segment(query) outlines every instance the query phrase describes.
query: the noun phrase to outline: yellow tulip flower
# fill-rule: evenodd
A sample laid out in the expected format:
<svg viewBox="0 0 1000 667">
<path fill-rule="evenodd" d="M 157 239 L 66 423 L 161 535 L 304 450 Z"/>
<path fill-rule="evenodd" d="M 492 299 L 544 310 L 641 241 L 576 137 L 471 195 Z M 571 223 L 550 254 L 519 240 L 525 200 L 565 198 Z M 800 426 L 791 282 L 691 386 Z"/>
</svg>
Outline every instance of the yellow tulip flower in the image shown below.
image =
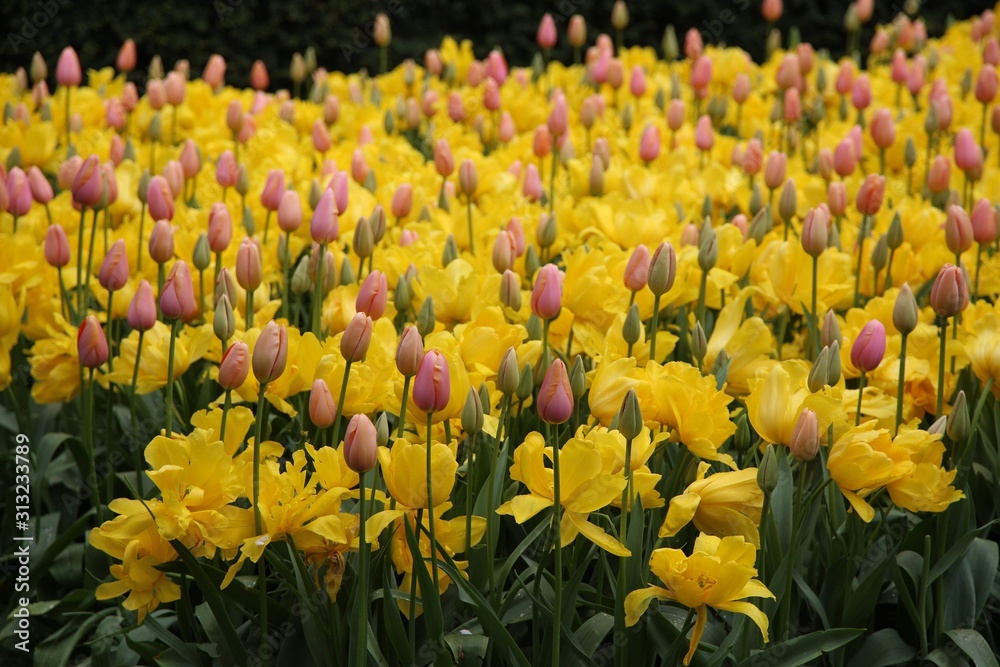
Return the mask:
<svg viewBox="0 0 1000 667">
<path fill-rule="evenodd" d="M 722 537 L 737 535 L 755 545 L 759 545 L 759 534 L 758 530 L 763 504 L 763 493 L 757 482 L 757 468 L 749 468 L 728 472 L 721 472 L 705 477 L 711 465 L 701 462 L 698 467 L 696 478 L 681 494 L 671 499 L 666 517 L 659 531 L 659 537 L 671 537 L 691 521 L 700 532 Z"/>
<path fill-rule="evenodd" d="M 707 608 L 744 614 L 751 618 L 761 631 L 764 641 L 768 641 L 768 618 L 757 606 L 744 600 L 749 597 L 775 598 L 768 588 L 756 578 L 757 572 L 755 568 L 756 547 L 742 537 L 732 536 L 723 538 L 702 534 L 696 539 L 692 554 L 688 556 L 678 549 L 655 549 L 650 560 L 650 569 L 662 582 L 664 586 L 651 586 L 631 592 L 624 601 L 627 627 L 634 625 L 653 599 L 673 600 L 696 611 L 697 619 L 692 632 L 688 651 L 683 660 L 685 666 L 690 664 L 707 623 Z"/>
<path fill-rule="evenodd" d="M 750 381 L 750 393 L 745 400 L 750 423 L 765 443 L 790 445 L 795 426 L 802 411 L 807 408 L 813 410 L 818 417 L 820 434 L 824 437 L 830 424 L 843 414 L 841 402 L 824 391 L 811 393 L 806 385 L 810 367 L 806 361 L 792 360 L 780 363 L 764 376 Z"/>
<path fill-rule="evenodd" d="M 844 433 L 831 447 L 827 461 L 827 467 L 833 480 L 862 520 L 869 523 L 874 516 L 874 510 L 864 498 L 876 490 L 911 474 L 916 467 L 904 445 L 893 442 L 888 430 L 879 428 L 871 421 L 866 421 Z"/>
<path fill-rule="evenodd" d="M 99 585 L 95 593 L 97 600 L 107 600 L 129 593 L 123 604 L 124 609 L 137 612 L 140 623 L 151 612 L 156 610 L 161 603 L 168 603 L 178 600 L 182 594 L 179 586 L 157 567 L 177 559 L 177 555 L 172 546 L 159 533 L 154 526 L 150 526 L 132 539 L 123 541 L 108 537 L 98 527 L 92 530 L 89 537 L 91 545 L 122 562 L 111 566 L 110 571 L 115 581 Z"/>
</svg>

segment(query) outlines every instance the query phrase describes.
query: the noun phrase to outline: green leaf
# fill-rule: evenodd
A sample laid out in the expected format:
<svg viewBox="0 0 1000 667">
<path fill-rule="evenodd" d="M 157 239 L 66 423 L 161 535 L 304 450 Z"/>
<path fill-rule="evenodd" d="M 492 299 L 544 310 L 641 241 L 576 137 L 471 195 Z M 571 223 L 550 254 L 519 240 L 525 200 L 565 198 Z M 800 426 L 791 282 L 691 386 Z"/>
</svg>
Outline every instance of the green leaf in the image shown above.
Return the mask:
<svg viewBox="0 0 1000 667">
<path fill-rule="evenodd" d="M 397 589 L 395 581 L 388 568 L 383 568 L 383 587 L 382 592 L 390 592 L 387 596 L 383 597 L 381 605 L 386 629 L 389 636 L 400 638 L 407 636 L 402 620 L 402 614 L 397 604 L 395 594 L 401 593 Z M 389 648 L 394 652 L 400 664 L 412 664 L 413 660 L 408 641 L 392 641 Z"/>
<path fill-rule="evenodd" d="M 846 667 L 888 667 L 908 663 L 916 656 L 916 649 L 904 642 L 895 629 L 889 628 L 874 632 L 866 638 L 858 651 Z"/>
<path fill-rule="evenodd" d="M 956 540 L 944 555 L 932 568 L 929 574 L 927 583 L 923 581 L 924 585 L 929 585 L 949 570 L 954 564 L 960 558 L 964 555 L 973 541 L 979 534 L 984 532 L 991 526 L 1000 521 L 999 518 L 982 526 L 970 531 Z"/>
<path fill-rule="evenodd" d="M 78 624 L 74 623 L 64 625 L 55 633 L 37 645 L 34 655 L 34 666 L 39 667 L 64 667 L 68 665 L 75 649 L 85 635 L 106 616 L 114 612 L 114 609 L 106 609 L 99 613 L 87 616 Z"/>
<path fill-rule="evenodd" d="M 150 614 L 145 619 L 144 624 L 153 634 L 158 639 L 174 652 L 179 657 L 186 661 L 190 665 L 202 664 L 204 661 L 192 644 L 187 643 L 182 640 L 175 634 L 163 626 L 158 620 L 155 614 Z"/>
<path fill-rule="evenodd" d="M 476 634 L 450 633 L 443 638 L 454 656 L 456 664 L 461 666 L 474 665 L 482 665 L 488 649 L 489 641 L 484 635 Z"/>
<path fill-rule="evenodd" d="M 884 558 L 867 572 L 847 596 L 842 625 L 847 627 L 865 625 L 868 618 L 872 613 L 878 601 L 885 579 L 885 572 L 889 564 L 889 558 Z"/>
<path fill-rule="evenodd" d="M 122 627 L 122 618 L 116 615 L 109 615 L 100 622 L 91 641 L 91 658 L 93 667 L 113 667 L 114 663 L 113 654 L 115 646 L 115 637 L 121 633 Z"/>
<path fill-rule="evenodd" d="M 421 593 L 420 600 L 426 625 L 428 642 L 440 642 L 443 635 L 443 621 L 440 603 L 440 597 L 435 589 L 430 571 L 431 565 L 430 558 L 415 558 L 413 569 L 416 573 Z M 431 644 L 430 648 L 434 654 L 434 664 L 443 667 L 449 667 L 447 652 L 441 644 Z M 408 520 L 405 524 L 406 539 L 411 553 L 420 554 L 416 534 L 415 536 Z M 441 564 L 440 556 L 444 554 L 444 550 L 439 550 L 437 564 Z M 422 562 L 424 567 L 416 567 L 416 562 Z M 456 572 L 455 576 L 461 580 L 461 575 Z"/>
<path fill-rule="evenodd" d="M 478 611 L 478 619 L 489 637 L 499 646 L 507 650 L 508 664 L 514 664 L 520 667 L 530 667 L 530 663 L 524 655 L 517 643 L 511 636 L 504 625 L 496 615 L 489 603 L 460 573 L 452 558 L 442 550 L 441 554 L 445 560 L 440 565 L 448 574 L 455 584 L 465 592 L 474 602 Z"/>
<path fill-rule="evenodd" d="M 1000 667 L 995 655 L 986 641 L 978 631 L 969 629 L 947 630 L 946 635 L 971 659 L 976 667 Z"/>
<path fill-rule="evenodd" d="M 612 629 L 614 625 L 614 616 L 601 612 L 594 615 L 580 626 L 574 633 L 577 641 L 584 651 L 586 655 L 593 655 L 596 651 L 607 635 Z"/>
<path fill-rule="evenodd" d="M 965 561 L 968 565 L 974 582 L 974 589 L 976 593 L 975 619 L 979 618 L 989 598 L 1000 564 L 1000 546 L 997 542 L 980 538 L 975 538 L 966 556 Z"/>
<path fill-rule="evenodd" d="M 824 629 L 829 629 L 830 625 L 825 608 L 817 595 L 797 571 L 793 571 L 793 578 L 803 596 L 812 608 L 822 623 Z"/>
<path fill-rule="evenodd" d="M 807 664 L 823 654 L 845 645 L 863 634 L 865 630 L 840 628 L 804 635 L 782 643 L 770 645 L 767 649 L 757 652 L 739 663 L 737 667 L 772 667 L 777 664 L 786 667 L 796 667 Z"/>
</svg>

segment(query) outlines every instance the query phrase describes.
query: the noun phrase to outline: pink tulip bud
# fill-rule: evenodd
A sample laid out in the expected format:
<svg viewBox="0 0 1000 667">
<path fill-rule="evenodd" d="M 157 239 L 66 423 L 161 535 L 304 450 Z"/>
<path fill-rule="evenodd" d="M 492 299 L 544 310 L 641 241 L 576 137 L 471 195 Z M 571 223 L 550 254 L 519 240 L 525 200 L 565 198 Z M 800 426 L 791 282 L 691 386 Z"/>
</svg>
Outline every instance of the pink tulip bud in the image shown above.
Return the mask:
<svg viewBox="0 0 1000 667">
<path fill-rule="evenodd" d="M 516 256 L 515 240 L 509 232 L 503 230 L 498 235 L 493 247 L 492 256 L 492 262 L 494 267 L 498 273 L 502 273 L 512 267 Z"/>
<path fill-rule="evenodd" d="M 673 99 L 669 104 L 667 112 L 667 123 L 672 132 L 676 132 L 683 124 L 686 113 L 684 102 L 679 99 Z"/>
<path fill-rule="evenodd" d="M 208 221 L 208 233 L 207 237 L 211 250 L 218 253 L 223 252 L 228 248 L 232 235 L 232 227 L 231 218 L 228 209 L 223 203 L 219 202 L 212 205 L 209 212 Z M 280 223 L 280 213 L 279 215 L 279 225 Z"/>
<path fill-rule="evenodd" d="M 798 88 L 791 87 L 785 91 L 784 100 L 784 119 L 786 123 L 796 123 L 800 120 L 802 112 L 801 105 L 801 100 Z"/>
<path fill-rule="evenodd" d="M 751 84 L 749 76 L 745 72 L 740 72 L 735 78 L 732 89 L 732 94 L 734 101 L 738 104 L 742 104 L 748 99 L 751 89 Z"/>
<path fill-rule="evenodd" d="M 561 424 L 568 420 L 572 414 L 574 406 L 574 399 L 569 378 L 565 364 L 561 359 L 555 359 L 548 368 L 540 388 L 536 404 L 538 416 L 544 421 L 551 424 Z"/>
<path fill-rule="evenodd" d="M 116 99 L 112 98 L 107 101 L 105 105 L 105 121 L 108 127 L 121 131 L 124 127 L 125 121 L 125 111 L 123 105 Z M 115 135 L 120 139 L 120 136 Z"/>
<path fill-rule="evenodd" d="M 268 71 L 266 66 L 263 61 L 258 59 L 252 65 L 250 75 L 250 82 L 252 87 L 256 90 L 261 91 L 268 89 L 270 81 Z"/>
<path fill-rule="evenodd" d="M 235 271 L 238 284 L 246 290 L 256 290 L 262 282 L 262 262 L 259 248 L 253 237 L 246 237 L 239 246 L 237 253 Z"/>
<path fill-rule="evenodd" d="M 567 37 L 570 44 L 575 48 L 580 48 L 586 43 L 587 33 L 587 29 L 586 22 L 583 16 L 579 14 L 574 14 L 570 19 L 567 31 Z"/>
<path fill-rule="evenodd" d="M 794 428 L 789 447 L 794 457 L 799 461 L 808 462 L 815 458 L 818 453 L 820 444 L 820 438 L 818 418 L 816 414 L 812 409 L 804 408 L 801 412 Z"/>
<path fill-rule="evenodd" d="M 764 176 L 765 184 L 769 189 L 774 190 L 780 187 L 784 181 L 786 172 L 787 158 L 785 154 L 781 152 L 772 151 L 768 156 L 765 167 Z"/>
<path fill-rule="evenodd" d="M 98 368 L 107 362 L 109 355 L 108 343 L 102 327 L 94 315 L 88 315 L 78 330 L 77 343 L 79 362 L 82 367 L 92 369 Z"/>
<path fill-rule="evenodd" d="M 168 220 L 162 219 L 156 222 L 151 232 L 148 246 L 150 257 L 158 263 L 162 264 L 167 262 L 173 257 L 174 251 L 174 231 Z"/>
<path fill-rule="evenodd" d="M 841 95 L 845 95 L 853 89 L 854 77 L 854 70 L 852 61 L 844 60 L 838 70 L 838 74 L 835 85 L 837 92 Z"/>
<path fill-rule="evenodd" d="M 9 201 L 7 209 L 13 216 L 21 216 L 25 215 L 29 212 L 34 201 L 28 178 L 24 171 L 19 167 L 13 167 L 7 176 L 6 183 L 6 188 L 8 193 Z"/>
<path fill-rule="evenodd" d="M 991 103 L 996 96 L 999 84 L 997 71 L 993 65 L 987 63 L 981 68 L 977 81 L 975 91 L 976 99 L 983 104 Z"/>
<path fill-rule="evenodd" d="M 868 107 L 871 103 L 872 97 L 872 93 L 869 79 L 867 74 L 861 74 L 855 81 L 852 90 L 852 104 L 857 111 L 862 111 Z"/>
<path fill-rule="evenodd" d="M 548 129 L 553 137 L 560 137 L 566 132 L 568 125 L 568 108 L 565 96 L 559 91 L 555 96 L 553 108 L 548 117 L 547 124 Z"/>
<path fill-rule="evenodd" d="M 164 317 L 171 320 L 180 318 L 189 323 L 198 314 L 198 306 L 195 299 L 190 271 L 185 260 L 178 260 L 171 269 L 160 296 L 160 309 Z"/>
<path fill-rule="evenodd" d="M 157 175 L 150 180 L 147 192 L 147 206 L 151 217 L 155 220 L 161 220 L 172 221 L 175 212 L 174 197 L 170 185 L 164 176 Z"/>
<path fill-rule="evenodd" d="M 167 74 L 164 85 L 167 102 L 173 106 L 177 106 L 183 103 L 185 95 L 185 81 L 183 76 L 179 72 L 173 71 Z"/>
<path fill-rule="evenodd" d="M 216 167 L 216 179 L 219 185 L 224 188 L 235 187 L 237 183 L 239 174 L 239 169 L 233 154 L 231 150 L 226 150 L 219 157 Z"/>
<path fill-rule="evenodd" d="M 398 187 L 394 193 L 391 205 L 392 214 L 397 218 L 404 218 L 409 215 L 412 207 L 413 189 L 411 183 L 403 183 Z"/>
<path fill-rule="evenodd" d="M 550 13 L 546 13 L 543 17 L 539 25 L 536 35 L 536 43 L 543 49 L 548 50 L 553 48 L 557 42 L 557 32 L 554 20 Z"/>
<path fill-rule="evenodd" d="M 118 53 L 116 59 L 116 68 L 121 72 L 127 73 L 133 71 L 136 65 L 137 58 L 135 41 L 130 38 L 125 40 Z"/>
<path fill-rule="evenodd" d="M 366 314 L 373 320 L 377 320 L 384 314 L 387 302 L 388 292 L 388 287 L 386 275 L 380 271 L 374 269 L 364 280 L 358 293 L 355 306 L 357 312 Z"/>
<path fill-rule="evenodd" d="M 71 47 L 67 45 L 60 54 L 57 64 L 56 71 L 56 77 L 57 83 L 61 86 L 79 86 L 82 81 L 82 71 L 80 62 L 76 51 Z"/>
<path fill-rule="evenodd" d="M 256 122 L 253 116 L 248 113 L 243 116 L 238 132 L 238 139 L 241 144 L 247 144 L 251 138 L 256 134 Z"/>
<path fill-rule="evenodd" d="M 689 60 L 694 61 L 698 59 L 703 54 L 703 41 L 700 33 L 698 29 L 691 27 L 685 35 L 684 44 L 684 50 L 685 54 Z"/>
<path fill-rule="evenodd" d="M 782 0 L 764 0 L 762 7 L 762 14 L 766 21 L 770 23 L 774 23 L 780 19 L 783 13 L 783 5 Z"/>
<path fill-rule="evenodd" d="M 897 84 L 901 84 L 906 82 L 908 74 L 908 64 L 905 52 L 901 48 L 897 48 L 893 54 L 891 64 L 891 80 Z"/>
<path fill-rule="evenodd" d="M 239 389 L 247 378 L 251 364 L 250 354 L 247 344 L 242 341 L 235 341 L 225 352 L 220 362 L 218 376 L 218 382 L 223 389 L 228 390 Z"/>
<path fill-rule="evenodd" d="M 875 111 L 870 124 L 870 132 L 873 140 L 879 148 L 884 150 L 889 148 L 895 142 L 895 127 L 892 113 L 889 109 L 881 108 Z"/>
<path fill-rule="evenodd" d="M 845 184 L 841 181 L 831 181 L 828 187 L 828 194 L 827 201 L 831 214 L 835 216 L 841 216 L 845 213 L 847 205 L 847 196 Z"/>
<path fill-rule="evenodd" d="M 609 143 L 605 137 L 600 137 L 594 141 L 592 151 L 596 159 L 597 157 L 603 166 L 604 170 L 607 170 L 610 165 L 610 161 L 611 157 L 610 152 L 610 147 Z"/>
<path fill-rule="evenodd" d="M 153 328 L 157 318 L 157 308 L 150 283 L 143 279 L 139 284 L 128 308 L 127 320 L 131 328 L 142 332 Z"/>
<path fill-rule="evenodd" d="M 261 384 L 267 383 L 278 379 L 285 370 L 288 350 L 287 331 L 284 325 L 279 325 L 272 319 L 263 329 L 255 344 L 252 357 L 252 364 L 254 375 Z"/>
<path fill-rule="evenodd" d="M 842 178 L 848 176 L 853 173 L 856 167 L 858 157 L 855 153 L 854 144 L 850 139 L 845 139 L 837 145 L 834 154 L 833 161 L 835 170 Z"/>
<path fill-rule="evenodd" d="M 950 185 L 950 178 L 951 164 L 949 160 L 942 155 L 938 155 L 932 163 L 927 182 L 928 188 L 932 194 L 936 194 L 946 191 Z"/>
<path fill-rule="evenodd" d="M 473 198 L 478 187 L 478 176 L 475 164 L 471 159 L 465 159 L 459 167 L 459 189 L 466 197 Z"/>
<path fill-rule="evenodd" d="M 223 57 L 217 54 L 213 54 L 209 59 L 203 71 L 202 78 L 213 90 L 217 90 L 224 85 L 226 69 L 226 63 Z"/>
<path fill-rule="evenodd" d="M 874 0 L 857 0 L 855 8 L 857 17 L 860 23 L 864 24 L 871 20 L 873 14 L 874 4 Z"/>
<path fill-rule="evenodd" d="M 48 227 L 44 244 L 44 255 L 47 263 L 54 267 L 59 268 L 66 266 L 70 260 L 70 250 L 68 238 L 63 228 L 60 224 L 56 223 Z"/>
<path fill-rule="evenodd" d="M 278 211 L 282 198 L 286 191 L 283 171 L 280 169 L 273 169 L 269 171 L 261 197 L 261 202 L 265 209 L 272 211 Z"/>
<path fill-rule="evenodd" d="M 955 140 L 954 157 L 956 165 L 963 171 L 968 173 L 982 168 L 983 160 L 982 150 L 976 142 L 971 132 L 968 128 L 963 128 L 959 131 Z"/>
<path fill-rule="evenodd" d="M 538 125 L 533 138 L 533 152 L 536 157 L 544 158 L 551 154 L 553 142 L 551 134 L 547 125 Z"/>
<path fill-rule="evenodd" d="M 613 58 L 608 62 L 607 78 L 607 82 L 614 90 L 618 90 L 624 83 L 624 68 L 620 59 Z"/>
<path fill-rule="evenodd" d="M 988 199 L 984 197 L 978 200 L 974 206 L 971 218 L 971 224 L 974 238 L 976 242 L 982 245 L 993 243 L 997 237 L 997 214 L 995 210 Z"/>
<path fill-rule="evenodd" d="M 314 382 L 310 393 L 309 404 L 309 416 L 314 425 L 321 429 L 331 427 L 336 418 L 337 407 L 328 385 L 323 379 L 317 378 Z"/>
<path fill-rule="evenodd" d="M 412 392 L 414 403 L 421 411 L 429 413 L 437 412 L 445 409 L 450 401 L 450 376 L 447 360 L 443 354 L 436 350 L 429 350 L 424 354 L 414 378 Z"/>
<path fill-rule="evenodd" d="M 323 121 L 317 119 L 314 123 L 312 130 L 312 141 L 314 149 L 321 154 L 326 152 L 332 147 L 332 140 Z"/>
<path fill-rule="evenodd" d="M 503 143 L 507 143 L 511 141 L 515 135 L 516 129 L 512 117 L 509 112 L 502 112 L 498 130 L 498 139 Z"/>
<path fill-rule="evenodd" d="M 71 189 L 76 177 L 83 165 L 83 157 L 76 155 L 63 162 L 60 166 L 57 175 L 57 182 L 61 190 Z"/>
<path fill-rule="evenodd" d="M 323 244 L 336 241 L 339 236 L 338 222 L 334 209 L 334 194 L 332 190 L 325 189 L 313 213 L 310 229 L 311 236 L 316 243 Z"/>
<path fill-rule="evenodd" d="M 761 143 L 757 138 L 753 138 L 748 142 L 742 157 L 742 168 L 744 173 L 749 176 L 754 176 L 761 171 L 763 160 L 763 151 Z"/>
<path fill-rule="evenodd" d="M 345 462 L 350 469 L 359 473 L 363 473 L 373 468 L 377 460 L 377 433 L 376 428 L 367 415 L 357 414 L 350 419 L 345 433 L 343 451 Z"/>
<path fill-rule="evenodd" d="M 363 312 L 359 310 L 348 324 L 341 338 L 340 345 L 341 352 L 345 360 L 359 362 L 363 360 L 369 348 L 372 332 L 372 318 Z M 387 288 L 382 291 L 383 296 Z M 378 307 L 373 305 L 373 309 Z"/>
<path fill-rule="evenodd" d="M 636 64 L 631 71 L 630 82 L 630 91 L 633 96 L 638 98 L 643 96 L 646 90 L 646 80 L 645 73 L 642 67 Z"/>
<path fill-rule="evenodd" d="M 525 237 L 522 225 L 519 218 L 515 216 L 510 219 L 504 229 L 509 233 L 514 244 L 514 256 L 519 257 L 523 255 L 526 249 Z"/>
<path fill-rule="evenodd" d="M 821 206 L 809 210 L 804 220 L 801 236 L 801 243 L 806 253 L 813 257 L 818 257 L 826 250 L 828 242 L 828 234 L 829 216 L 825 207 Z"/>
<path fill-rule="evenodd" d="M 640 159 L 647 163 L 654 161 L 658 157 L 660 150 L 660 138 L 659 129 L 654 125 L 647 125 L 641 136 L 640 143 Z"/>
<path fill-rule="evenodd" d="M 790 88 L 797 88 L 801 85 L 802 79 L 801 66 L 798 58 L 793 53 L 788 53 L 782 58 L 775 75 L 776 82 L 779 88 L 784 91 Z"/>
<path fill-rule="evenodd" d="M 695 143 L 698 149 L 704 151 L 709 151 L 714 144 L 714 139 L 711 121 L 708 115 L 702 115 L 698 120 L 695 131 Z"/>
<path fill-rule="evenodd" d="M 869 174 L 859 188 L 856 199 L 856 208 L 864 215 L 876 215 L 881 207 L 884 198 L 886 182 L 883 176 L 876 174 Z"/>
<path fill-rule="evenodd" d="M 418 240 L 419 236 L 416 232 L 410 229 L 403 229 L 400 235 L 400 241 L 399 243 L 400 247 L 408 247 Z"/>
<path fill-rule="evenodd" d="M 690 80 L 691 86 L 695 89 L 707 89 L 711 82 L 713 73 L 712 60 L 707 56 L 703 55 L 693 62 L 691 69 Z"/>
<path fill-rule="evenodd" d="M 561 310 L 562 285 L 564 278 L 564 273 L 554 264 L 546 264 L 537 272 L 531 298 L 531 311 L 542 320 L 548 320 L 556 318 Z"/>
<path fill-rule="evenodd" d="M 287 190 L 282 193 L 278 207 L 278 225 L 284 231 L 289 233 L 294 232 L 300 227 L 302 223 L 303 215 L 300 198 L 298 192 L 291 190 Z"/>
<path fill-rule="evenodd" d="M 875 370 L 882 361 L 886 346 L 886 331 L 881 322 L 873 319 L 864 325 L 853 344 L 851 351 L 851 362 L 858 370 L 866 373 Z"/>
<path fill-rule="evenodd" d="M 164 165 L 162 177 L 168 185 L 171 199 L 174 199 L 183 193 L 184 177 L 183 169 L 179 162 L 175 160 L 170 160 Z"/>
<path fill-rule="evenodd" d="M 969 295 L 968 286 L 964 271 L 953 264 L 946 263 L 938 274 L 933 285 L 929 301 L 931 306 L 938 316 L 944 318 L 953 317 L 965 310 L 969 303 Z"/>
<path fill-rule="evenodd" d="M 99 283 L 106 289 L 113 292 L 121 289 L 127 284 L 129 277 L 129 268 L 124 239 L 118 239 L 107 252 L 99 271 Z"/>
<path fill-rule="evenodd" d="M 400 338 L 395 357 L 396 367 L 404 377 L 410 377 L 416 374 L 424 355 L 423 343 L 416 326 L 408 325 Z"/>
<path fill-rule="evenodd" d="M 642 290 L 646 286 L 648 278 L 650 263 L 650 254 L 648 249 L 644 244 L 639 244 L 633 252 L 626 266 L 623 278 L 625 286 L 632 292 L 637 292 Z"/>
<path fill-rule="evenodd" d="M 92 208 L 100 202 L 104 194 L 104 185 L 101 166 L 98 157 L 93 154 L 86 158 L 76 175 L 71 188 L 74 201 L 81 206 Z M 8 190 L 10 186 L 8 182 Z"/>
<path fill-rule="evenodd" d="M 950 205 L 947 209 L 947 216 L 944 225 L 946 245 L 953 254 L 960 254 L 970 249 L 973 242 L 973 231 L 970 219 L 965 209 L 957 205 Z"/>
<path fill-rule="evenodd" d="M 532 163 L 527 166 L 525 176 L 522 187 L 522 193 L 526 199 L 532 202 L 537 202 L 544 196 L 544 188 L 536 166 Z"/>
<path fill-rule="evenodd" d="M 986 42 L 983 48 L 983 55 L 982 53 L 983 62 L 991 65 L 995 67 L 1000 66 L 1000 42 L 998 42 L 997 38 L 991 36 Z"/>
</svg>

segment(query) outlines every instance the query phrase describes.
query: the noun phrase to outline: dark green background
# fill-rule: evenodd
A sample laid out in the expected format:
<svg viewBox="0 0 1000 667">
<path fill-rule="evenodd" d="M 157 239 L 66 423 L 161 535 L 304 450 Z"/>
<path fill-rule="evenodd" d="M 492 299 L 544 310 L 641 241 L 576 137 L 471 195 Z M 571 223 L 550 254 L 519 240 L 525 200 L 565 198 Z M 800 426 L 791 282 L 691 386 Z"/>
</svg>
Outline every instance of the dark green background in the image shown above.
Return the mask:
<svg viewBox="0 0 1000 667">
<path fill-rule="evenodd" d="M 393 31 L 390 65 L 408 56 L 421 60 L 424 49 L 438 45 L 445 34 L 473 39 L 477 56 L 483 57 L 494 45 L 502 45 L 512 65 L 529 63 L 535 48 L 534 38 L 539 19 L 546 10 L 557 16 L 560 43 L 554 56 L 567 61 L 572 56 L 565 39 L 566 19 L 575 12 L 587 18 L 590 42 L 601 31 L 609 31 L 612 0 L 564 0 L 517 3 L 500 0 L 434 2 L 427 0 L 284 0 L 203 0 L 194 2 L 114 0 L 87 2 L 83 0 L 2 0 L 3 42 L 0 48 L 0 70 L 7 71 L 28 63 L 33 52 L 39 50 L 49 63 L 51 76 L 58 53 L 67 44 L 75 45 L 85 68 L 112 64 L 122 40 L 131 36 L 138 44 L 140 70 L 144 70 L 152 54 L 160 53 L 168 70 L 178 58 L 188 58 L 194 73 L 199 75 L 210 53 L 220 52 L 228 61 L 227 83 L 246 86 L 250 63 L 261 57 L 271 72 L 272 87 L 289 85 L 287 70 L 291 54 L 315 45 L 320 64 L 331 70 L 376 69 L 379 50 L 372 45 L 346 55 L 342 45 L 361 38 L 376 12 L 390 9 Z M 632 0 L 629 4 L 632 20 L 626 32 L 626 42 L 659 46 L 665 25 L 674 23 L 681 41 L 687 28 L 696 27 L 714 40 L 741 46 L 760 58 L 766 28 L 760 15 L 760 0 L 710 0 L 690 1 Z M 844 46 L 843 15 L 846 1 L 786 0 L 784 18 L 778 23 L 785 34 L 792 25 L 798 26 L 805 39 L 838 55 Z M 930 3 L 921 12 L 932 36 L 941 33 L 949 13 L 960 19 L 993 5 L 986 0 Z M 876 20 L 886 22 L 898 11 L 903 2 L 876 1 Z M 871 23 L 865 29 L 862 43 L 866 45 L 874 29 Z M 730 18 L 729 25 L 719 20 L 720 16 Z"/>
</svg>

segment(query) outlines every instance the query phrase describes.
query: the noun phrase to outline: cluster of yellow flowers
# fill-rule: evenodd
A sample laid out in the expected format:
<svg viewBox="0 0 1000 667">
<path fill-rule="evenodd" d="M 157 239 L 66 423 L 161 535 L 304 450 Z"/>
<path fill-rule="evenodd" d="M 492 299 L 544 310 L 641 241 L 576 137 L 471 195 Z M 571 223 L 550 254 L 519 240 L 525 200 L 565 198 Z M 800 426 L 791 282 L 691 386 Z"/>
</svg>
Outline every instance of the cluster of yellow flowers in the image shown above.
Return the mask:
<svg viewBox="0 0 1000 667">
<path fill-rule="evenodd" d="M 44 61 L 0 80 L 5 109 L 0 135 L 0 390 L 15 382 L 11 356 L 29 359 L 31 398 L 38 403 L 80 403 L 92 420 L 94 391 L 123 406 L 165 390 L 166 429 L 144 448 L 144 471 L 156 492 L 109 501 L 114 518 L 92 529 L 89 544 L 118 560 L 97 598 L 124 596 L 139 618 L 181 595 L 174 577 L 157 567 L 178 558 L 174 540 L 199 557 L 231 563 L 223 587 L 275 542 L 289 541 L 335 600 L 351 554 L 387 547 L 400 580 L 396 603 L 411 620 L 425 608 L 414 563 L 465 554 L 484 541 L 492 568 L 498 514 L 523 523 L 551 508 L 558 523 L 556 554 L 581 536 L 618 558 L 639 558 L 659 582 L 615 602 L 631 625 L 655 598 L 673 600 L 697 612 L 687 665 L 705 628 L 708 608 L 747 614 L 767 637 L 768 615 L 744 599 L 773 597 L 754 569 L 778 457 L 787 457 L 797 475 L 833 485 L 864 523 L 889 504 L 911 512 L 941 512 L 962 498 L 972 429 L 991 391 L 1000 397 L 1000 267 L 993 193 L 1000 187 L 1000 107 L 996 106 L 998 50 L 992 11 L 929 40 L 904 19 L 880 28 L 866 69 L 816 54 L 804 43 L 755 63 L 740 49 L 704 46 L 695 31 L 684 40 L 685 59 L 660 59 L 651 47 L 616 48 L 603 34 L 581 64 L 509 69 L 499 50 L 478 62 L 469 43 L 445 39 L 440 48 L 378 76 L 312 71 L 309 100 L 271 92 L 255 65 L 255 91 L 226 87 L 214 59 L 201 78 L 191 78 L 186 61 L 166 75 L 157 61 L 143 95 L 128 80 L 128 50 L 114 69 L 90 70 L 86 87 L 71 49 L 60 58 L 55 95 L 48 94 Z M 627 545 L 626 521 L 662 518 L 656 550 L 636 555 Z M 974 411 L 959 390 L 962 377 L 986 384 Z M 434 564 L 433 579 L 442 595 L 454 581 Z M 173 404 L 178 383 L 202 392 Z M 538 43 L 553 39 L 544 20 Z"/>
</svg>

